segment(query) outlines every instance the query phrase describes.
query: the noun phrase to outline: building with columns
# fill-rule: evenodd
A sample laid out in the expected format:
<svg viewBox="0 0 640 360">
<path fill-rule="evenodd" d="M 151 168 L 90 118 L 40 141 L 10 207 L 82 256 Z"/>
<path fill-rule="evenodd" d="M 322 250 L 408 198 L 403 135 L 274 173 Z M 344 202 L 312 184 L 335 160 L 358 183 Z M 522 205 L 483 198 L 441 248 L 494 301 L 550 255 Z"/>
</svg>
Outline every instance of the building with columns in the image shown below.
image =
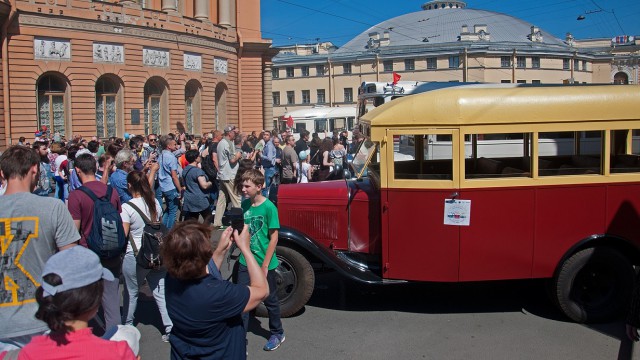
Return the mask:
<svg viewBox="0 0 640 360">
<path fill-rule="evenodd" d="M 577 41 L 569 33 L 562 40 L 535 25 L 507 14 L 468 8 L 463 1 L 437 1 L 424 3 L 421 10 L 386 20 L 366 30 L 339 48 L 326 51 L 302 51 L 306 49 L 322 49 L 322 43 L 305 45 L 285 46 L 273 60 L 272 102 L 274 106 L 274 117 L 282 116 L 285 112 L 319 105 L 332 106 L 356 106 L 358 86 L 365 81 L 393 82 L 393 72 L 400 74 L 401 80 L 505 83 L 627 83 L 638 84 L 638 60 L 640 56 L 640 40 L 633 36 Z"/>
<path fill-rule="evenodd" d="M 51 131 L 70 138 L 74 134 L 105 137 L 133 134 L 168 133 L 183 129 L 189 134 L 197 134 L 230 124 L 238 125 L 246 131 L 262 129 L 265 123 L 272 123 L 271 90 L 266 93 L 262 90 L 270 87 L 270 62 L 275 53 L 270 48 L 270 41 L 263 39 L 260 30 L 260 0 L 0 0 L 1 45 L 0 112 L 0 148 L 16 142 L 21 135 L 30 140 L 41 126 L 46 125 Z"/>
</svg>

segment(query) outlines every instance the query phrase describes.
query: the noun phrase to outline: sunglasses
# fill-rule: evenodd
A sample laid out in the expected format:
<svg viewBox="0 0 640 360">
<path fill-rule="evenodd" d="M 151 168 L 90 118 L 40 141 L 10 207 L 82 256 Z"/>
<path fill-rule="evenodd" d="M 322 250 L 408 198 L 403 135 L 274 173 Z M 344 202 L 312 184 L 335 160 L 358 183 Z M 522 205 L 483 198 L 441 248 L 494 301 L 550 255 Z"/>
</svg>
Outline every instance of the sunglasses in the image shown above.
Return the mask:
<svg viewBox="0 0 640 360">
<path fill-rule="evenodd" d="M 153 142 L 157 141 L 157 139 L 149 139 L 149 142 Z"/>
</svg>

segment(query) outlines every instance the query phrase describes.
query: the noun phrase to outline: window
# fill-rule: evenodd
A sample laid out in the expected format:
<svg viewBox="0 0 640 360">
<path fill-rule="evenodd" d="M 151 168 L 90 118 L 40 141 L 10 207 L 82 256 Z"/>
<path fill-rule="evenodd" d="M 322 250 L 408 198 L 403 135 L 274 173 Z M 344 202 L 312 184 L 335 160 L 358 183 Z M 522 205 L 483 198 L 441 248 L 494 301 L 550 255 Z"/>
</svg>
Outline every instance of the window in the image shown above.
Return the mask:
<svg viewBox="0 0 640 360">
<path fill-rule="evenodd" d="M 310 104 L 310 90 L 302 90 L 302 104 Z"/>
<path fill-rule="evenodd" d="M 501 83 L 511 83 L 511 80 L 501 80 Z"/>
<path fill-rule="evenodd" d="M 617 173 L 640 172 L 640 146 L 640 130 L 617 130 L 611 131 L 611 156 L 610 173 Z M 631 143 L 627 142 L 631 136 Z M 628 148 L 630 144 L 632 148 Z"/>
<path fill-rule="evenodd" d="M 383 61 L 383 68 L 385 72 L 391 72 L 394 70 L 393 67 L 393 60 L 385 60 L 387 61 Z"/>
<path fill-rule="evenodd" d="M 315 128 L 317 133 L 328 131 L 327 123 L 327 119 L 318 119 L 314 120 L 315 124 Z"/>
<path fill-rule="evenodd" d="M 582 63 L 582 69 L 583 71 L 587 71 L 587 61 L 583 60 Z"/>
<path fill-rule="evenodd" d="M 96 131 L 98 138 L 106 138 L 116 136 L 117 120 L 117 95 L 118 89 L 116 84 L 110 79 L 101 76 L 96 83 Z"/>
<path fill-rule="evenodd" d="M 344 102 L 353 102 L 353 88 L 344 88 Z"/>
<path fill-rule="evenodd" d="M 309 66 L 302 66 L 301 68 L 302 76 L 304 77 L 308 77 L 309 75 Z"/>
<path fill-rule="evenodd" d="M 427 58 L 427 69 L 437 69 L 437 58 L 435 57 L 431 57 Z"/>
<path fill-rule="evenodd" d="M 411 71 L 415 70 L 415 60 L 413 59 L 405 59 L 404 62 L 405 67 L 405 71 Z"/>
<path fill-rule="evenodd" d="M 346 123 L 346 119 L 344 118 L 333 118 L 329 119 L 329 131 L 341 131 L 345 130 Z"/>
<path fill-rule="evenodd" d="M 449 68 L 459 68 L 460 64 L 460 57 L 458 56 L 449 56 Z"/>
<path fill-rule="evenodd" d="M 318 89 L 317 92 L 317 103 L 320 104 L 324 104 L 326 103 L 325 94 L 325 89 Z"/>
<path fill-rule="evenodd" d="M 295 95 L 294 91 L 287 91 L 287 103 L 288 105 L 292 105 L 295 104 Z"/>
<path fill-rule="evenodd" d="M 517 59 L 517 67 L 520 68 L 526 68 L 526 57 L 522 56 L 518 56 Z"/>
<path fill-rule="evenodd" d="M 509 56 L 501 56 L 501 67 L 503 68 L 507 68 L 511 67 L 511 57 Z"/>
<path fill-rule="evenodd" d="M 570 59 L 563 59 L 563 70 L 569 70 L 570 68 Z"/>
<path fill-rule="evenodd" d="M 319 76 L 324 76 L 325 74 L 325 66 L 323 65 L 316 65 L 316 75 Z"/>
<path fill-rule="evenodd" d="M 272 78 L 274 79 L 278 79 L 279 77 L 279 68 L 272 68 Z"/>
<path fill-rule="evenodd" d="M 566 131 L 562 132 L 540 132 L 538 138 L 538 150 L 539 156 L 538 160 L 539 176 L 573 175 L 596 174 L 601 174 L 602 169 L 601 164 L 602 155 L 603 131 Z"/>
<path fill-rule="evenodd" d="M 273 105 L 275 106 L 279 106 L 280 104 L 280 92 L 278 91 L 274 92 L 272 92 Z"/>
<path fill-rule="evenodd" d="M 66 134 L 65 129 L 66 120 L 65 111 L 65 97 L 66 85 L 64 81 L 59 78 L 52 75 L 44 75 L 38 82 L 38 118 L 40 126 L 45 125 L 50 129 L 52 134 L 57 132 L 60 134 Z"/>
<path fill-rule="evenodd" d="M 196 128 L 199 127 L 200 121 L 200 106 L 199 108 L 200 101 L 200 87 L 197 81 L 193 80 L 189 82 L 185 88 L 185 129 L 187 134 L 195 134 L 200 130 Z"/>
<path fill-rule="evenodd" d="M 344 64 L 343 65 L 343 74 L 351 74 L 352 72 L 352 64 L 350 63 L 346 63 Z"/>
<path fill-rule="evenodd" d="M 532 68 L 536 68 L 536 69 L 540 68 L 540 57 L 532 57 L 531 60 L 532 64 Z"/>
<path fill-rule="evenodd" d="M 286 76 L 289 77 L 294 77 L 294 68 L 292 67 L 286 67 Z"/>
<path fill-rule="evenodd" d="M 394 152 L 394 179 L 401 179 L 440 180 L 453 180 L 453 144 L 451 141 L 451 134 L 446 134 L 448 141 L 435 141 L 436 137 L 440 135 L 408 134 L 410 135 L 394 135 L 394 143 L 399 143 L 399 152 Z M 429 159 L 424 162 L 420 159 Z M 423 154 L 419 153 L 421 147 Z"/>
<path fill-rule="evenodd" d="M 517 80 L 516 82 L 520 84 L 526 84 L 526 80 Z"/>
<path fill-rule="evenodd" d="M 541 84 L 541 80 L 532 80 L 531 83 L 534 84 Z"/>
<path fill-rule="evenodd" d="M 579 70 L 580 62 L 578 59 L 574 59 L 573 64 L 574 62 L 574 71 L 578 71 Z"/>
<path fill-rule="evenodd" d="M 147 134 L 151 133 L 158 134 L 162 134 L 162 121 L 165 115 L 162 110 L 163 106 L 163 102 L 164 86 L 155 80 L 151 79 L 145 84 L 144 93 L 145 98 L 144 107 L 144 130 Z"/>
<path fill-rule="evenodd" d="M 469 145 L 465 147 L 465 179 L 486 178 L 519 177 L 531 177 L 531 167 L 530 156 L 526 156 L 531 153 L 531 134 L 519 133 L 490 133 L 486 134 L 471 134 Z"/>
</svg>

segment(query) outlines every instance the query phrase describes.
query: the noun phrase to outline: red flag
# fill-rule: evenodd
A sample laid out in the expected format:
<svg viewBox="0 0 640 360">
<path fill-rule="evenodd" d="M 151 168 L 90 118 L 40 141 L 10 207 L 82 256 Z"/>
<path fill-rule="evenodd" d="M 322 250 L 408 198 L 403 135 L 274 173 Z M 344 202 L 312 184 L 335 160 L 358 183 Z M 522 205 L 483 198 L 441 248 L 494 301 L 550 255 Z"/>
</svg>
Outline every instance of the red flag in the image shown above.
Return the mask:
<svg viewBox="0 0 640 360">
<path fill-rule="evenodd" d="M 289 118 L 285 118 L 287 126 L 290 128 L 292 128 L 294 124 L 294 122 L 292 116 L 287 117 Z"/>
<path fill-rule="evenodd" d="M 393 72 L 393 85 L 397 84 L 400 79 L 401 79 L 401 75 L 400 75 L 395 72 Z"/>
</svg>

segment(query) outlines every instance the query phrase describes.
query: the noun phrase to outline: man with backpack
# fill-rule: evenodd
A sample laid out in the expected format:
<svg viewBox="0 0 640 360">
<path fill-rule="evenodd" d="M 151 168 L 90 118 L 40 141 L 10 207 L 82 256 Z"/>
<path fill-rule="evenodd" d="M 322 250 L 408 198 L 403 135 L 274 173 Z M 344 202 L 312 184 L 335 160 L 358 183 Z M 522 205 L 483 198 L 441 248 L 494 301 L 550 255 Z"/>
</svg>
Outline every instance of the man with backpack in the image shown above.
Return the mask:
<svg viewBox="0 0 640 360">
<path fill-rule="evenodd" d="M 68 209 L 81 236 L 80 245 L 87 247 L 98 254 L 103 266 L 112 272 L 115 278 L 113 281 L 104 280 L 104 290 L 102 298 L 102 305 L 105 321 L 105 330 L 121 323 L 119 295 L 119 281 L 122 265 L 122 257 L 127 243 L 120 214 L 121 210 L 121 204 L 117 191 L 111 187 L 97 180 L 95 176 L 96 168 L 95 158 L 90 154 L 82 154 L 76 158 L 74 165 L 82 186 L 70 194 L 68 204 Z"/>
</svg>

